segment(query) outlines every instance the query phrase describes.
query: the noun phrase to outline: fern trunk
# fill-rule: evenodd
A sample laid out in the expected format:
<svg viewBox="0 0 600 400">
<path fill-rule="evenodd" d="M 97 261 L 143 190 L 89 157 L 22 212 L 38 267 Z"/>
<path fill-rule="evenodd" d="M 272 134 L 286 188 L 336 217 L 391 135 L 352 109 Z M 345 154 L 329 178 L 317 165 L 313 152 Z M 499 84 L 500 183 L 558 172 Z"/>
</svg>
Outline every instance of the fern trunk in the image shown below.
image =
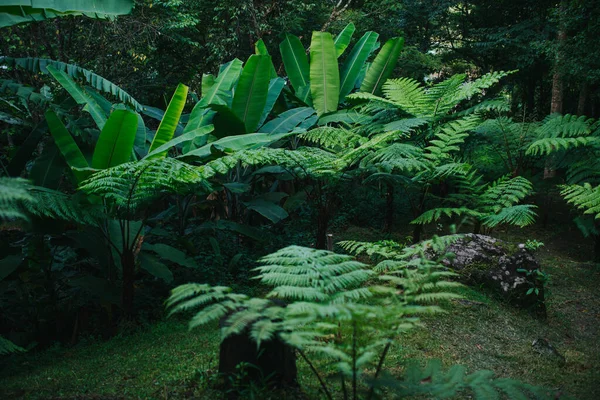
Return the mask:
<svg viewBox="0 0 600 400">
<path fill-rule="evenodd" d="M 135 271 L 135 257 L 133 251 L 129 249 L 125 249 L 121 255 L 122 275 L 123 279 L 122 296 L 122 304 L 125 316 L 125 318 L 130 318 L 133 314 L 134 289 Z"/>
</svg>

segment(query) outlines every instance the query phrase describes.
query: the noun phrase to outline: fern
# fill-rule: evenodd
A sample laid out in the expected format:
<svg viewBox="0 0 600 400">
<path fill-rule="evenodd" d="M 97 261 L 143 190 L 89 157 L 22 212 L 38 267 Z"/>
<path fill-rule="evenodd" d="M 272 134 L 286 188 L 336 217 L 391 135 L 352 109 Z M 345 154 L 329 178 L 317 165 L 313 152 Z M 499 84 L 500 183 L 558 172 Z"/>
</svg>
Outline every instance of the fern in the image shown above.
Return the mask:
<svg viewBox="0 0 600 400">
<path fill-rule="evenodd" d="M 480 370 L 470 374 L 466 374 L 466 368 L 457 364 L 444 372 L 440 360 L 431 360 L 423 368 L 416 362 L 411 362 L 407 364 L 403 377 L 400 381 L 391 381 L 389 385 L 396 396 L 402 397 L 420 394 L 440 398 L 448 398 L 460 395 L 460 397 L 471 395 L 477 400 L 500 399 L 505 397 L 512 399 L 528 399 L 532 396 L 536 399 L 553 399 L 557 396 L 551 391 L 544 388 L 531 385 L 512 379 L 504 378 L 494 378 L 493 372 L 485 370 Z"/>
<path fill-rule="evenodd" d="M 537 215 L 534 210 L 537 207 L 533 205 L 524 204 L 522 205 L 517 205 L 503 208 L 498 212 L 494 214 L 483 217 L 483 223 L 488 226 L 493 228 L 494 227 L 501 224 L 508 224 L 523 227 L 533 224 Z"/>
<path fill-rule="evenodd" d="M 569 185 L 561 186 L 561 194 L 569 204 L 574 205 L 577 209 L 582 210 L 585 214 L 589 214 L 595 217 L 595 219 L 600 219 L 600 186 L 593 187 L 588 183 L 581 185 Z"/>
<path fill-rule="evenodd" d="M 600 143 L 600 139 L 596 137 L 570 137 L 568 138 L 545 138 L 534 141 L 527 150 L 527 155 L 547 155 L 556 151 L 563 150 L 568 150 L 579 147 L 592 146 L 597 147 Z"/>
<path fill-rule="evenodd" d="M 0 177 L 0 221 L 7 220 L 27 220 L 28 218 L 24 210 L 24 204 L 30 204 L 35 201 L 34 197 L 30 194 L 29 190 L 31 186 L 25 179 L 15 178 Z"/>
<path fill-rule="evenodd" d="M 347 290 L 356 288 L 363 284 L 371 275 L 370 271 L 364 269 L 365 265 L 353 260 L 350 256 L 338 254 L 323 250 L 319 250 L 295 246 L 290 246 L 260 259 L 264 266 L 254 269 L 261 274 L 257 277 L 262 283 L 275 288 L 266 296 L 291 301 L 297 300 L 304 301 L 321 301 L 338 302 L 347 297 Z M 368 289 L 352 294 L 366 297 L 370 295 Z"/>
<path fill-rule="evenodd" d="M 435 208 L 427 211 L 422 214 L 417 218 L 412 221 L 411 220 L 411 224 L 427 224 L 440 219 L 444 216 L 450 217 L 455 216 L 459 216 L 463 215 L 467 216 L 478 217 L 482 215 L 478 212 L 464 207 L 460 207 L 458 208 Z"/>
<path fill-rule="evenodd" d="M 26 350 L 16 345 L 10 341 L 0 336 L 0 356 L 2 355 L 6 355 L 14 353 L 24 352 Z"/>
<path fill-rule="evenodd" d="M 351 149 L 357 146 L 365 143 L 367 139 L 349 130 L 340 128 L 326 127 L 318 127 L 300 135 L 301 138 L 309 142 L 314 143 L 330 150 L 336 150 Z"/>
</svg>

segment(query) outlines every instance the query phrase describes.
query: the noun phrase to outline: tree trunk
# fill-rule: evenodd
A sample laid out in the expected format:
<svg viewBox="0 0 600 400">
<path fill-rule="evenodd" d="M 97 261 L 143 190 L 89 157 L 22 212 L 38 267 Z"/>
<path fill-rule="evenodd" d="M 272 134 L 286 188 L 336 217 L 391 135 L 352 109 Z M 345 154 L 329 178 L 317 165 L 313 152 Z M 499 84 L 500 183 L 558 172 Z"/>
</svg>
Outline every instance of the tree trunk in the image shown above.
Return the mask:
<svg viewBox="0 0 600 400">
<path fill-rule="evenodd" d="M 580 116 L 585 114 L 586 104 L 588 96 L 589 90 L 589 84 L 586 82 L 584 82 L 581 87 L 580 89 L 578 102 L 577 113 Z"/>
<path fill-rule="evenodd" d="M 390 232 L 392 231 L 394 212 L 394 186 L 388 182 L 387 186 L 386 197 L 386 212 L 383 229 L 384 232 Z"/>
<path fill-rule="evenodd" d="M 133 251 L 129 249 L 125 249 L 121 256 L 122 274 L 123 278 L 122 297 L 122 305 L 124 312 L 125 318 L 130 319 L 133 314 L 134 286 L 135 272 L 135 259 Z"/>
<path fill-rule="evenodd" d="M 417 244 L 421 240 L 422 226 L 421 224 L 416 224 L 413 230 L 413 237 L 412 242 L 413 244 Z"/>
<path fill-rule="evenodd" d="M 562 47 L 566 39 L 566 33 L 563 24 L 565 5 L 565 1 L 562 0 L 559 9 L 559 30 L 557 36 L 558 47 L 556 55 L 552 83 L 551 106 L 550 113 L 563 113 L 564 80 L 562 75 L 561 66 L 563 57 L 562 54 Z M 556 155 L 550 154 L 546 159 L 543 179 L 550 179 L 556 177 Z"/>
<path fill-rule="evenodd" d="M 327 233 L 329 222 L 330 217 L 327 206 L 324 205 L 319 208 L 317 218 L 317 224 L 316 243 L 315 247 L 318 249 L 327 249 Z"/>
</svg>

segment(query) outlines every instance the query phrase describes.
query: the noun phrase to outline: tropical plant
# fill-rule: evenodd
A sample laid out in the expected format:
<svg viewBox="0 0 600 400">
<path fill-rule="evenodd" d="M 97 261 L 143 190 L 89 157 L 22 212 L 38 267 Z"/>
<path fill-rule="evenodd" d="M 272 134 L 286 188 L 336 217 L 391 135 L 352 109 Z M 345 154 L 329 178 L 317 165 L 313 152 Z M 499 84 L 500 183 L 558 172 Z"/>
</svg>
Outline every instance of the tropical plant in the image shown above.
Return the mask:
<svg viewBox="0 0 600 400">
<path fill-rule="evenodd" d="M 464 369 L 456 366 L 447 376 L 430 370 L 430 376 L 437 375 L 430 385 L 413 385 L 418 369 L 410 368 L 405 377 L 392 377 L 383 370 L 385 358 L 401 332 L 405 332 L 418 324 L 418 314 L 440 312 L 439 307 L 430 304 L 458 296 L 450 291 L 459 283 L 446 281 L 454 274 L 441 268 L 441 260 L 445 258 L 444 249 L 453 238 L 436 238 L 413 247 L 402 249 L 398 244 L 390 243 L 384 246 L 369 243 L 345 242 L 341 245 L 353 252 L 379 256 L 381 261 L 371 270 L 347 255 L 295 246 L 286 247 L 261 259 L 262 266 L 256 268 L 260 282 L 272 288 L 265 298 L 254 298 L 232 293 L 229 288 L 195 284 L 188 284 L 175 288 L 166 304 L 171 314 L 201 308 L 190 320 L 190 329 L 215 321 L 222 321 L 221 335 L 223 339 L 246 331 L 259 348 L 262 343 L 277 337 L 296 350 L 307 363 L 321 386 L 323 394 L 331 400 L 334 387 L 341 391 L 345 399 L 371 398 L 382 390 L 401 395 L 426 393 L 447 398 L 468 386 L 480 398 L 502 388 L 507 394 L 531 391 L 544 398 L 544 390 L 510 380 L 492 381 L 488 372 L 479 372 L 479 378 L 464 375 Z M 329 376 L 324 376 L 315 366 L 332 365 L 335 372 Z M 378 278 L 387 284 L 369 285 L 376 272 L 383 274 Z M 442 255 L 438 258 L 428 257 L 432 249 Z M 449 384 L 455 378 L 462 383 Z M 272 299 L 285 301 L 286 306 Z M 318 365 L 314 362 L 317 358 L 322 361 Z"/>
<path fill-rule="evenodd" d="M 585 237 L 592 237 L 595 243 L 594 252 L 595 261 L 600 261 L 600 226 L 598 210 L 600 199 L 598 188 L 600 181 L 600 122 L 584 116 L 564 115 L 554 114 L 547 117 L 536 131 L 537 139 L 531 143 L 527 151 L 530 156 L 539 159 L 543 156 L 552 157 L 553 167 L 564 172 L 563 183 L 560 187 L 563 198 L 570 204 L 582 211 L 582 215 L 576 217 L 574 221 Z"/>
<path fill-rule="evenodd" d="M 100 1 L 90 0 L 77 2 L 72 0 L 55 0 L 50 2 L 42 0 L 9 0 L 4 2 L 0 8 L 0 28 L 6 27 L 18 24 L 37 21 L 69 15 L 84 15 L 88 17 L 105 19 L 131 13 L 133 5 L 133 0 L 122 0 Z"/>
<path fill-rule="evenodd" d="M 378 34 L 370 31 L 365 33 L 354 46 L 339 68 L 337 59 L 344 53 L 350 41 L 355 28 L 352 22 L 334 39 L 330 33 L 324 32 L 313 32 L 310 47 L 310 63 L 307 58 L 307 53 L 298 37 L 288 34 L 280 45 L 280 50 L 285 69 L 296 99 L 306 105 L 314 107 L 319 116 L 338 111 L 338 105 L 343 102 L 349 93 L 358 88 L 361 92 L 378 93 L 382 85 L 391 74 L 396 64 L 404 42 L 402 38 L 394 38 L 387 41 L 372 63 L 368 65 L 367 61 L 371 54 L 378 46 Z"/>
</svg>

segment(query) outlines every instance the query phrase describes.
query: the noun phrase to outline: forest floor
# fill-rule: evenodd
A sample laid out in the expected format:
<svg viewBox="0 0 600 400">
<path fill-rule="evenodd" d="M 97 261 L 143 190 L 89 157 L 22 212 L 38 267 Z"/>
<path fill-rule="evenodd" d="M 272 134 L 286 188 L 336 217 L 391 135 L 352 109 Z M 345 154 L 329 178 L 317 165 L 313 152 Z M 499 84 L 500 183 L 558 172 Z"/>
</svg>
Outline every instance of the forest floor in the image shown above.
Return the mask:
<svg viewBox="0 0 600 400">
<path fill-rule="evenodd" d="M 579 399 L 600 399 L 600 267 L 585 261 L 591 257 L 591 247 L 565 226 L 543 231 L 536 227 L 525 230 L 493 233 L 497 237 L 514 242 L 536 239 L 546 244 L 536 253 L 545 271 L 550 274 L 547 321 L 540 321 L 474 289 L 465 289 L 462 293 L 467 301 L 453 301 L 444 306 L 448 313 L 423 318 L 423 326 L 402 337 L 387 358 L 386 367 L 390 372 L 401 374 L 406 359 L 440 359 L 445 367 L 460 363 L 472 371 L 479 369 L 493 370 L 498 377 L 509 377 L 550 388 L 557 392 L 567 393 Z M 3 360 L 5 364 L 0 369 L 0 398 L 73 399 L 150 399 L 219 398 L 219 394 L 211 389 L 218 363 L 218 331 L 216 326 L 188 332 L 185 321 L 169 319 L 105 341 L 89 340 L 70 348 L 58 346 L 41 352 L 32 352 Z M 300 383 L 306 398 L 319 398 L 317 385 L 304 361 L 298 361 Z M 380 240 L 382 235 L 376 231 L 351 227 L 336 234 L 336 239 Z M 549 358 L 532 351 L 532 341 L 543 337 L 565 357 L 565 364 L 554 358 Z M 278 399 L 298 397 L 295 393 L 277 394 Z M 268 398 L 266 393 L 254 392 L 254 398 Z"/>
</svg>

